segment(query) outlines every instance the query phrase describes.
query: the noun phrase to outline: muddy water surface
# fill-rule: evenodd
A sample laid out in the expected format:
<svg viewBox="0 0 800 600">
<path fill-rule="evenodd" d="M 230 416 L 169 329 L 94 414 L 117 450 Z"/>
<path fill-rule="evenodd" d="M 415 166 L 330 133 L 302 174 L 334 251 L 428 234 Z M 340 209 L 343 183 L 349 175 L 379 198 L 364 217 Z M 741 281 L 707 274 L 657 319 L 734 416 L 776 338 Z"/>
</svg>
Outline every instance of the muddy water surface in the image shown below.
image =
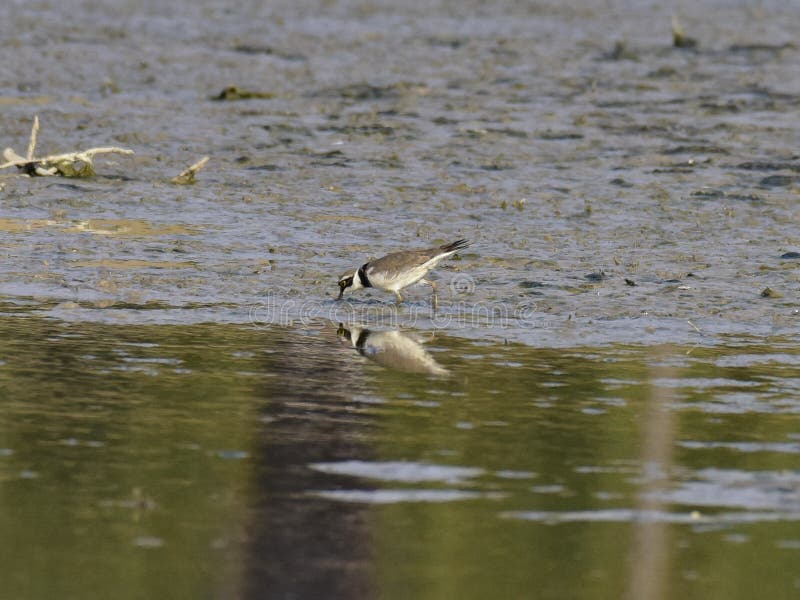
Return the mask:
<svg viewBox="0 0 800 600">
<path fill-rule="evenodd" d="M 649 2 L 551 3 L 213 2 L 11 2 L 0 9 L 0 30 L 7 55 L 0 68 L 0 142 L 24 154 L 34 113 L 41 120 L 37 155 L 112 144 L 135 150 L 134 157 L 98 156 L 94 179 L 25 178 L 5 170 L 0 173 L 0 390 L 1 580 L 12 598 L 380 597 L 709 598 L 796 597 L 800 509 L 798 395 L 800 391 L 800 239 L 796 7 L 776 1 L 742 8 L 711 0 L 682 8 L 681 21 L 695 48 L 672 48 L 669 7 Z M 335 304 L 337 275 L 392 250 L 463 238 L 474 245 L 438 269 L 441 310 L 431 312 L 426 289 L 412 288 L 403 307 L 369 291 Z M 212 158 L 193 186 L 175 186 L 169 179 L 206 154 Z"/>
</svg>

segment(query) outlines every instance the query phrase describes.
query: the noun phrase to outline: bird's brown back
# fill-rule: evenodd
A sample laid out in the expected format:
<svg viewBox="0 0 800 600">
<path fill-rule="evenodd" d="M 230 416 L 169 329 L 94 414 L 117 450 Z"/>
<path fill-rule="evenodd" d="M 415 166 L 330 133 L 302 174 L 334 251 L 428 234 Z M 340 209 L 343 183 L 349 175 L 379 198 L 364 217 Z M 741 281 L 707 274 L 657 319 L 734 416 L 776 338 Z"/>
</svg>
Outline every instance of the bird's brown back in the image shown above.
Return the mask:
<svg viewBox="0 0 800 600">
<path fill-rule="evenodd" d="M 400 273 L 421 265 L 427 262 L 443 252 L 441 248 L 437 247 L 426 249 L 402 251 L 391 253 L 377 260 L 368 262 L 368 269 L 377 269 L 384 273 L 389 277 L 393 277 Z"/>
</svg>

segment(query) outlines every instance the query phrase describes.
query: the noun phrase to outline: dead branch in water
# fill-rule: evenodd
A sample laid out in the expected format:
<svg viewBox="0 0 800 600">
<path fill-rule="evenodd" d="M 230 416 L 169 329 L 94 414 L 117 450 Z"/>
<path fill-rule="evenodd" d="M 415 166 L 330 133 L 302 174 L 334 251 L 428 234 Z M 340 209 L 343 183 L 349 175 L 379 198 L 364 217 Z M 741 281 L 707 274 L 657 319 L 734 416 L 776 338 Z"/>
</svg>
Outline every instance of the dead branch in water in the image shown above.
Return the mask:
<svg viewBox="0 0 800 600">
<path fill-rule="evenodd" d="M 209 161 L 210 157 L 206 156 L 177 175 L 170 180 L 172 183 L 186 185 L 194 183 L 196 173 L 205 166 L 205 164 Z"/>
<path fill-rule="evenodd" d="M 3 157 L 7 162 L 0 164 L 0 169 L 16 167 L 29 176 L 50 176 L 59 175 L 67 177 L 88 177 L 95 174 L 92 162 L 94 155 L 112 153 L 127 155 L 135 154 L 132 150 L 115 147 L 98 147 L 76 152 L 51 155 L 35 158 L 35 149 L 39 127 L 38 116 L 35 116 L 25 159 L 10 148 L 6 148 L 3 152 Z"/>
</svg>

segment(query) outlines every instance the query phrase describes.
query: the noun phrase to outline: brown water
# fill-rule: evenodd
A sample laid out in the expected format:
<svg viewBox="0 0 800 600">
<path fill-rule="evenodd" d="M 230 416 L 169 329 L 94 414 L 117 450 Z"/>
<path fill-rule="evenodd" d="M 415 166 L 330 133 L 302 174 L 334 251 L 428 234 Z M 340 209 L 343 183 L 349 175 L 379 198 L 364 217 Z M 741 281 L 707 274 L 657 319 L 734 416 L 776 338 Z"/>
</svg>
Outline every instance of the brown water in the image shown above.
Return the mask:
<svg viewBox="0 0 800 600">
<path fill-rule="evenodd" d="M 0 538 L 0 598 L 365 598 L 727 598 L 797 597 L 800 542 L 800 302 L 800 249 L 797 6 L 769 1 L 742 8 L 710 0 L 681 8 L 681 23 L 698 48 L 671 48 L 669 7 L 654 2 L 544 3 L 212 2 L 70 2 L 11 3 L 1 7 L 0 128 L 2 143 L 24 154 L 33 114 L 40 115 L 39 155 L 108 144 L 132 148 L 134 157 L 98 156 L 94 179 L 28 178 L 0 171 Z M 339 273 L 389 251 L 462 238 L 474 245 L 438 269 L 441 310 L 431 312 L 426 289 L 414 288 L 400 309 L 384 294 L 367 292 L 333 303 Z M 212 158 L 193 186 L 175 186 L 169 179 L 205 154 Z M 251 99 L 214 100 L 229 85 L 259 95 Z"/>
</svg>

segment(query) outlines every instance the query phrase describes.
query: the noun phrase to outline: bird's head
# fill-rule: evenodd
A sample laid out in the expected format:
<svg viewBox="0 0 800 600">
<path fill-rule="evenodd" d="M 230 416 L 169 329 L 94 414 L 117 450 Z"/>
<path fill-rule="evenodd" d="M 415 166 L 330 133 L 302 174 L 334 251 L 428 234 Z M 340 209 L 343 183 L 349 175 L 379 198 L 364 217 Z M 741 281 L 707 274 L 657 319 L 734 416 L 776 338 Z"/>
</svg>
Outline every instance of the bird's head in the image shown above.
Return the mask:
<svg viewBox="0 0 800 600">
<path fill-rule="evenodd" d="M 336 300 L 341 300 L 347 288 L 353 288 L 355 275 L 351 273 L 349 274 L 346 273 L 340 277 L 338 282 L 339 288 L 339 294 Z"/>
</svg>

